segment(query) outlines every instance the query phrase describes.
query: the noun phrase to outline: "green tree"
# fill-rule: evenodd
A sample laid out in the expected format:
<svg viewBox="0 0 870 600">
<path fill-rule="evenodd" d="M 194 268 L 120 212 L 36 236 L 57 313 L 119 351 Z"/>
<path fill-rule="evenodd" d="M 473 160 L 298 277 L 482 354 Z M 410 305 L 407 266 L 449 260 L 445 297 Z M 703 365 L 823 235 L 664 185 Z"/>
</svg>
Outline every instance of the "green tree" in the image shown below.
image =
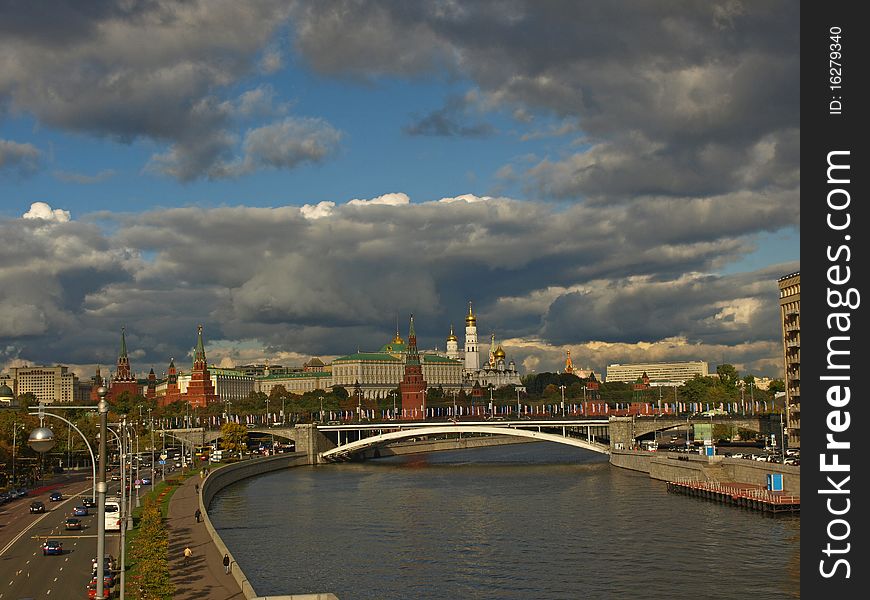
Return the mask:
<svg viewBox="0 0 870 600">
<path fill-rule="evenodd" d="M 780 379 L 775 379 L 770 382 L 767 391 L 774 395 L 777 392 L 785 392 L 785 385 L 784 380 Z"/>
<path fill-rule="evenodd" d="M 728 388 L 735 388 L 739 377 L 736 368 L 730 364 L 726 363 L 717 366 L 716 370 L 721 384 Z"/>
<path fill-rule="evenodd" d="M 706 402 L 710 389 L 717 384 L 717 380 L 711 377 L 702 377 L 696 374 L 692 379 L 687 380 L 679 390 L 680 395 L 684 401 L 691 402 Z"/>
<path fill-rule="evenodd" d="M 136 566 L 138 577 L 130 580 L 130 592 L 142 600 L 164 600 L 172 598 L 175 591 L 170 575 L 168 565 L 168 535 L 157 503 L 149 500 L 144 507 L 139 524 L 139 530 L 131 549 L 131 556 Z"/>
<path fill-rule="evenodd" d="M 226 422 L 221 427 L 221 448 L 229 452 L 234 455 L 243 452 L 247 449 L 247 442 L 248 432 L 246 427 L 240 424 L 232 422 Z"/>
</svg>

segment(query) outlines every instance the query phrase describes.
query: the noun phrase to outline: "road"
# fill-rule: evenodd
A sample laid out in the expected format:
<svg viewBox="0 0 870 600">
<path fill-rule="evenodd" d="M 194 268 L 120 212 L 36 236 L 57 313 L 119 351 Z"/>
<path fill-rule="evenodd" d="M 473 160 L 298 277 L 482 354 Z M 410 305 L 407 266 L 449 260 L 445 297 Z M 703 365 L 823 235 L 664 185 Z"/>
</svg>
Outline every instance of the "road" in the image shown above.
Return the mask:
<svg viewBox="0 0 870 600">
<path fill-rule="evenodd" d="M 98 526 L 95 508 L 91 509 L 88 516 L 80 517 L 84 528 L 80 531 L 65 531 L 64 520 L 70 516 L 74 507 L 92 494 L 92 482 L 80 475 L 56 479 L 40 491 L 0 506 L 0 600 L 30 598 L 58 598 L 63 600 L 88 597 L 86 587 L 91 578 L 92 560 L 96 555 Z M 46 538 L 62 541 L 64 551 L 62 555 L 43 555 L 41 545 Z M 118 532 L 106 532 L 106 552 L 118 558 L 120 554 L 120 538 Z M 41 514 L 30 514 L 29 505 L 35 500 L 40 500 L 45 504 L 46 512 Z M 51 503 L 47 495 L 55 489 L 63 492 L 63 500 Z M 108 496 L 115 495 L 119 488 L 118 482 L 110 482 Z"/>
</svg>

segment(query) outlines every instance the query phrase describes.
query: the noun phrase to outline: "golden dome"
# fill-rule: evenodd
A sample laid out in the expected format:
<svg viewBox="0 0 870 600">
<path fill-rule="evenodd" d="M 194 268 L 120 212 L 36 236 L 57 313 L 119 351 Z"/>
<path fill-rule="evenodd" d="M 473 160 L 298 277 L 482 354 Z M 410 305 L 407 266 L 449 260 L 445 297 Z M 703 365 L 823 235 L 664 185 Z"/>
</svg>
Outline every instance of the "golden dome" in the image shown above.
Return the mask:
<svg viewBox="0 0 870 600">
<path fill-rule="evenodd" d="M 466 326 L 476 326 L 476 316 L 473 314 L 471 302 L 469 302 L 469 308 L 468 313 L 465 319 Z"/>
<path fill-rule="evenodd" d="M 454 341 L 458 341 L 456 335 L 455 337 L 452 324 L 450 330 L 450 334 L 447 338 L 448 343 L 449 342 Z"/>
<path fill-rule="evenodd" d="M 494 357 L 498 360 L 499 359 L 504 359 L 506 355 L 506 354 L 500 344 L 495 351 L 494 353 Z"/>
</svg>

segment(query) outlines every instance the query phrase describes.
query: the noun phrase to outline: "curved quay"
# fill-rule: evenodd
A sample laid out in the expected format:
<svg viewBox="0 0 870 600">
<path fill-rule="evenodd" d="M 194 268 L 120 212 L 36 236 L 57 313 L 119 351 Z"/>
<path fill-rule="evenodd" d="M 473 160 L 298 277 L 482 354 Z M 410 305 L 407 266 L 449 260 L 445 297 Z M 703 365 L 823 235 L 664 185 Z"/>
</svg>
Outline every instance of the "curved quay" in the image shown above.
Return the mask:
<svg viewBox="0 0 870 600">
<path fill-rule="evenodd" d="M 231 560 L 231 573 L 239 585 L 246 599 L 253 600 L 264 597 L 258 596 L 230 550 L 226 545 L 212 524 L 207 510 L 216 494 L 230 485 L 244 479 L 283 469 L 309 464 L 308 455 L 303 452 L 297 452 L 247 460 L 223 466 L 209 474 L 202 483 L 199 504 L 205 526 L 213 542 L 221 555 L 228 554 Z M 316 594 L 291 594 L 279 596 L 269 595 L 269 600 L 340 600 L 334 593 L 318 593 Z"/>
</svg>

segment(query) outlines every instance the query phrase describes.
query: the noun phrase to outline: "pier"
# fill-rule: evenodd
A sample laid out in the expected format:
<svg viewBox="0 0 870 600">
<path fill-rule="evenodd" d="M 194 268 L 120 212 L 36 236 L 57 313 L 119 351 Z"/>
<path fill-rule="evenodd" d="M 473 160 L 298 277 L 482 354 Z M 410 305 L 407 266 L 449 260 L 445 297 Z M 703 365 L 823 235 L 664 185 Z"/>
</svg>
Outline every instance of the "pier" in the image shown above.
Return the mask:
<svg viewBox="0 0 870 600">
<path fill-rule="evenodd" d="M 667 488 L 669 492 L 689 495 L 769 513 L 796 513 L 800 511 L 800 497 L 786 493 L 768 490 L 752 484 L 735 482 L 723 483 L 712 481 L 683 480 L 667 482 Z"/>
</svg>

